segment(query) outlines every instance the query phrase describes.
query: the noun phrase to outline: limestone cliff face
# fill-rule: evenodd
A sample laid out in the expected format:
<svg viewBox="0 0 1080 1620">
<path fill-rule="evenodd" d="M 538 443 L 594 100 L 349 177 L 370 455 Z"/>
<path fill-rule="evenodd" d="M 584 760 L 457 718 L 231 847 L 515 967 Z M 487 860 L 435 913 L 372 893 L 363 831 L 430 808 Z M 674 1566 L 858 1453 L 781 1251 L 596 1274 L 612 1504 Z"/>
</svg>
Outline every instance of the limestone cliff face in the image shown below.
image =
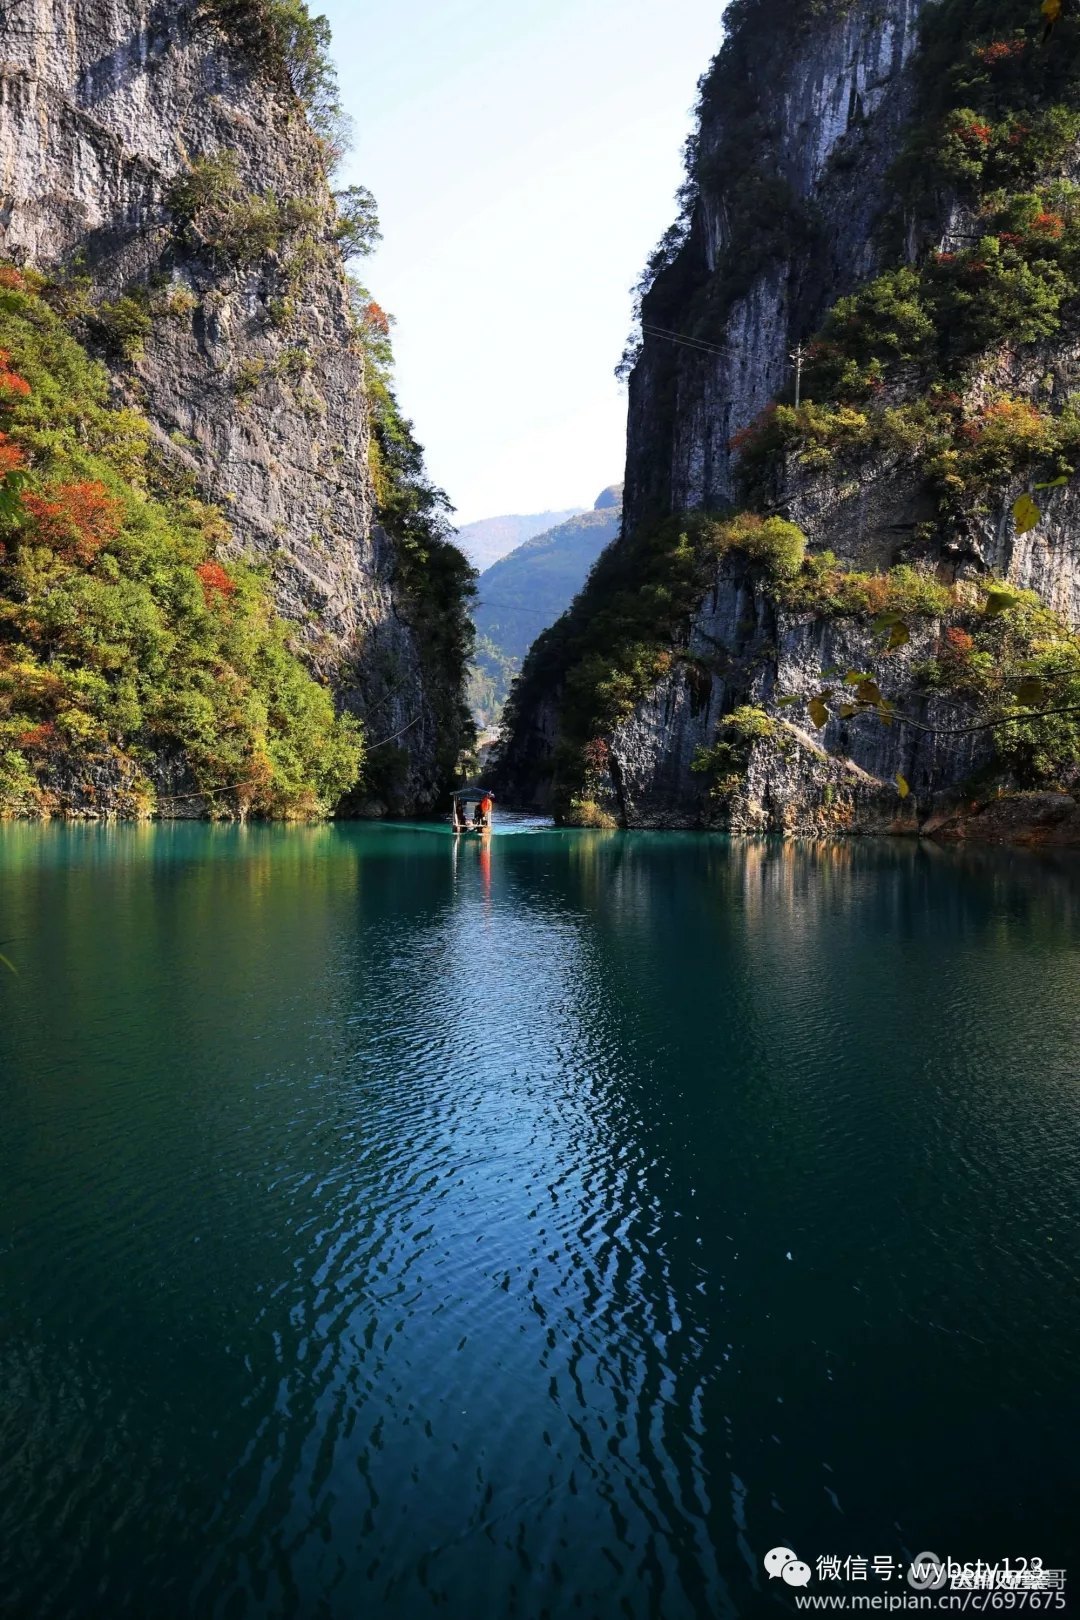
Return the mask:
<svg viewBox="0 0 1080 1620">
<path fill-rule="evenodd" d="M 440 789 L 433 695 L 396 581 L 394 548 L 376 522 L 368 453 L 371 429 L 363 357 L 350 325 L 344 273 L 320 146 L 296 97 L 219 26 L 210 7 L 159 0 L 11 0 L 0 23 L 0 254 L 43 268 L 88 276 L 95 304 L 136 294 L 152 318 L 126 359 L 106 349 L 120 392 L 150 417 L 168 463 L 226 511 L 238 547 L 265 560 L 272 570 L 276 600 L 309 658 L 347 707 L 368 718 L 371 739 L 402 733 L 396 746 L 406 751 L 392 807 L 404 811 L 432 803 Z M 276 199 L 285 222 L 266 237 L 225 256 L 177 216 L 173 201 L 177 179 L 228 154 L 237 195 Z"/>
<path fill-rule="evenodd" d="M 833 724 L 822 734 L 802 718 L 781 721 L 779 739 L 751 747 L 744 785 L 730 811 L 721 811 L 711 797 L 709 780 L 691 769 L 697 750 L 708 746 L 725 714 L 742 702 L 769 708 L 779 696 L 809 696 L 820 688 L 823 668 L 862 668 L 872 657 L 873 633 L 850 622 L 784 614 L 756 590 L 753 579 L 725 568 L 694 619 L 688 655 L 614 733 L 611 752 L 615 790 L 608 807 L 632 827 L 731 827 L 736 831 L 835 832 L 908 832 L 917 830 L 916 805 L 931 794 L 944 813 L 963 783 L 988 762 L 994 750 L 987 734 L 947 741 L 924 733 L 899 735 L 871 716 Z M 936 632 L 924 625 L 892 663 L 882 692 L 890 700 L 904 694 L 914 665 L 932 653 Z M 924 715 L 929 725 L 948 727 L 956 711 L 946 699 L 929 702 Z M 899 802 L 892 781 L 899 770 L 913 788 L 908 807 Z M 724 674 L 708 670 L 719 647 L 724 649 Z"/>
<path fill-rule="evenodd" d="M 734 32 L 703 88 L 694 201 L 684 239 L 643 300 L 643 346 L 630 379 L 624 538 L 680 513 L 745 506 L 739 438 L 775 400 L 792 400 L 792 350 L 813 337 L 836 302 L 892 266 L 962 251 L 986 228 L 953 198 L 938 198 L 937 217 L 904 212 L 893 175 L 918 111 L 920 20 L 934 9 L 929 0 L 839 0 L 777 12 L 744 0 Z M 837 671 L 866 669 L 877 651 L 869 621 L 782 611 L 751 569 L 724 560 L 699 606 L 673 638 L 673 662 L 657 685 L 603 735 L 586 796 L 612 821 L 634 827 L 710 827 L 797 832 L 953 830 L 971 811 L 970 782 L 988 774 L 995 748 L 990 733 L 947 737 L 862 715 L 815 730 L 801 708 L 781 709 L 778 700 L 808 699 Z M 1038 529 L 1019 535 L 1011 508 L 1024 482 L 1003 483 L 960 520 L 945 525 L 923 469 L 904 451 L 863 450 L 817 468 L 795 453 L 777 454 L 756 497 L 758 512 L 780 514 L 803 530 L 812 552 L 831 551 L 848 568 L 877 571 L 912 562 L 951 582 L 998 576 L 1038 595 L 1072 627 L 1080 625 L 1080 496 L 1071 482 L 1046 493 Z M 522 689 L 502 759 L 506 791 L 548 807 L 566 749 L 561 715 L 566 673 L 549 647 Z M 1066 324 L 1050 342 L 998 345 L 967 364 L 964 408 L 970 413 L 1003 394 L 1059 406 L 1080 386 L 1080 347 Z M 934 731 L 956 726 L 957 703 L 921 692 L 916 671 L 941 642 L 942 626 L 926 619 L 913 627 L 910 644 L 881 665 L 881 691 Z M 725 717 L 742 704 L 770 711 L 778 737 L 749 744 L 739 792 L 720 805 L 694 759 L 716 742 Z M 1076 837 L 1080 816 L 1070 796 L 1048 808 L 1032 797 L 1024 813 L 984 821 L 989 836 L 1014 836 L 1023 820 Z M 907 398 L 902 367 L 887 379 L 885 402 Z M 1075 148 L 1056 172 L 1077 178 Z M 905 802 L 896 793 L 898 773 L 913 790 Z"/>
<path fill-rule="evenodd" d="M 856 0 L 852 7 L 825 15 L 799 29 L 790 24 L 733 41 L 739 55 L 728 76 L 740 76 L 753 111 L 740 104 L 737 117 L 750 125 L 753 163 L 774 182 L 759 209 L 782 206 L 815 222 L 811 236 L 762 266 L 709 341 L 727 353 L 707 355 L 648 334 L 630 384 L 625 510 L 628 530 L 653 513 L 719 506 L 733 498 L 731 439 L 788 387 L 793 345 L 813 331 L 827 307 L 877 269 L 876 227 L 888 198 L 886 175 L 897 155 L 912 108 L 914 90 L 910 65 L 916 47 L 918 18 L 926 0 Z M 731 149 L 732 109 L 726 96 L 704 101 L 697 167 L 702 180 L 686 243 L 673 265 L 659 276 L 643 307 L 645 324 L 683 332 L 689 308 L 708 288 L 733 241 L 733 200 L 752 151 Z"/>
</svg>

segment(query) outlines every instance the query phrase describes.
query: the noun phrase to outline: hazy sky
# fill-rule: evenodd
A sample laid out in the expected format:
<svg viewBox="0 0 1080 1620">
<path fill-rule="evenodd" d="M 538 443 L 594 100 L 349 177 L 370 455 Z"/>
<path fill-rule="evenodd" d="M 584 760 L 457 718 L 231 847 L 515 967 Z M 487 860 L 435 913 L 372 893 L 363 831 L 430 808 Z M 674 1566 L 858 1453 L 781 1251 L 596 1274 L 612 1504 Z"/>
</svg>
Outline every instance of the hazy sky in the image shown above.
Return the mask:
<svg viewBox="0 0 1080 1620">
<path fill-rule="evenodd" d="M 626 394 L 612 376 L 630 324 L 630 287 L 673 214 L 697 80 L 720 44 L 722 0 L 425 0 L 361 6 L 356 0 L 313 0 L 334 25 L 335 54 L 356 141 L 337 183 L 369 185 L 379 203 L 385 242 L 358 270 L 378 301 L 399 319 L 395 334 L 399 398 L 426 448 L 431 475 L 447 490 L 462 523 L 484 516 L 591 504 L 601 488 L 623 476 Z"/>
</svg>

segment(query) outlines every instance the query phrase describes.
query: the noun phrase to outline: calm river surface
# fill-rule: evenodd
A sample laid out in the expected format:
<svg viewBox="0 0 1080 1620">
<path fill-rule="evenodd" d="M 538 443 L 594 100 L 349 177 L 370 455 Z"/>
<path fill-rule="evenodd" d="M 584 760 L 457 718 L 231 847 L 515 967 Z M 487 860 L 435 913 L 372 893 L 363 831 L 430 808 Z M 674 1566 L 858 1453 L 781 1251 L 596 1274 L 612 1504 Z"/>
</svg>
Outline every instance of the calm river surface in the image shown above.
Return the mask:
<svg viewBox="0 0 1080 1620">
<path fill-rule="evenodd" d="M 19 971 L 0 974 L 0 1609 L 18 1617 L 288 1617 L 366 1620 L 694 1617 L 795 1613 L 795 1591 L 765 1577 L 762 1556 L 779 1544 L 812 1565 L 822 1556 L 1039 1557 L 1080 1581 L 1080 863 L 1070 858 L 859 843 L 817 849 L 677 835 L 513 833 L 458 848 L 444 832 L 385 827 L 71 829 L 0 827 L 0 949 Z"/>
</svg>

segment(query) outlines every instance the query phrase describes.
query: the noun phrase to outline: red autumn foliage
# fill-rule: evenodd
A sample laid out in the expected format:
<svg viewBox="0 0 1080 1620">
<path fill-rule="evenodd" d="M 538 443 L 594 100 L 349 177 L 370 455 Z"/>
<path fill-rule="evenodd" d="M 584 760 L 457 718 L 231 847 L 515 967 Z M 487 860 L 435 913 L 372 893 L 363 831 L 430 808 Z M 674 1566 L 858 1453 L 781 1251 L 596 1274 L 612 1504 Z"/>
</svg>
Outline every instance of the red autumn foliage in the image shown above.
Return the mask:
<svg viewBox="0 0 1080 1620">
<path fill-rule="evenodd" d="M 964 658 L 974 650 L 975 644 L 973 637 L 961 629 L 952 627 L 946 630 L 942 651 L 948 656 L 959 658 Z"/>
<path fill-rule="evenodd" d="M 0 432 L 0 482 L 10 475 L 25 468 L 26 462 L 24 454 L 19 446 L 12 442 L 7 434 Z"/>
<path fill-rule="evenodd" d="M 975 56 L 984 66 L 995 66 L 1018 57 L 1026 51 L 1026 40 L 1014 40 L 1012 41 L 996 41 L 975 50 Z"/>
<path fill-rule="evenodd" d="M 81 481 L 56 486 L 49 496 L 26 490 L 21 497 L 22 505 L 34 521 L 34 537 L 68 560 L 88 566 L 104 546 L 118 534 L 121 526 L 121 507 L 99 481 Z"/>
<path fill-rule="evenodd" d="M 24 276 L 13 266 L 7 265 L 0 265 L 0 290 L 23 291 L 27 288 Z"/>
<path fill-rule="evenodd" d="M 884 613 L 889 609 L 890 601 L 890 582 L 887 574 L 876 574 L 870 576 L 865 583 L 864 598 L 868 612 L 872 614 Z"/>
<path fill-rule="evenodd" d="M 587 770 L 591 773 L 602 775 L 607 771 L 610 763 L 610 748 L 605 739 L 595 738 L 584 746 L 582 753 L 583 760 Z"/>
<path fill-rule="evenodd" d="M 954 125 L 954 132 L 965 144 L 985 146 L 989 144 L 992 134 L 992 126 L 984 120 L 974 118 Z"/>
<path fill-rule="evenodd" d="M 734 434 L 729 441 L 729 448 L 739 454 L 757 442 L 765 433 L 772 424 L 778 406 L 773 401 L 748 425 Z"/>
<path fill-rule="evenodd" d="M 370 301 L 364 308 L 363 317 L 368 327 L 382 336 L 388 336 L 390 332 L 390 318 L 376 301 Z"/>
<path fill-rule="evenodd" d="M 47 748 L 54 738 L 56 733 L 55 725 L 51 722 L 44 722 L 20 734 L 17 738 L 17 745 L 23 748 L 33 750 Z"/>
<path fill-rule="evenodd" d="M 1024 124 L 1018 124 L 1013 127 L 1008 137 L 1009 144 L 1014 147 L 1018 147 L 1031 132 L 1030 127 Z"/>
<path fill-rule="evenodd" d="M 947 251 L 936 251 L 933 256 L 935 260 L 938 264 L 951 264 L 955 262 L 957 256 L 955 252 Z"/>
<path fill-rule="evenodd" d="M 28 396 L 31 392 L 30 385 L 26 380 L 10 369 L 10 354 L 5 350 L 0 349 L 0 395 Z"/>
<path fill-rule="evenodd" d="M 237 585 L 220 563 L 213 561 L 207 561 L 197 566 L 195 571 L 202 585 L 206 604 L 209 607 L 216 598 L 230 598 L 236 593 Z"/>
<path fill-rule="evenodd" d="M 1060 240 L 1065 232 L 1065 221 L 1061 215 L 1051 212 L 1042 212 L 1033 219 L 1031 229 L 1033 233 L 1051 240 Z"/>
</svg>

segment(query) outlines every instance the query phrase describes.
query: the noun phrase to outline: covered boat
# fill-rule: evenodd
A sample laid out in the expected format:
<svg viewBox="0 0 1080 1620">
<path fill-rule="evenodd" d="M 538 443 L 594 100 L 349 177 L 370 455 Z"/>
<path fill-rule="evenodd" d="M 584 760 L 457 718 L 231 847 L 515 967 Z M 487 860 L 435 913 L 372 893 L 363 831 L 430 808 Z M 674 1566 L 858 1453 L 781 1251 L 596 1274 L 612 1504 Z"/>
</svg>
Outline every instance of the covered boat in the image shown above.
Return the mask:
<svg viewBox="0 0 1080 1620">
<path fill-rule="evenodd" d="M 489 789 L 481 786 L 460 790 L 452 796 L 451 822 L 455 833 L 480 836 L 491 831 L 494 812 L 494 798 Z"/>
</svg>

